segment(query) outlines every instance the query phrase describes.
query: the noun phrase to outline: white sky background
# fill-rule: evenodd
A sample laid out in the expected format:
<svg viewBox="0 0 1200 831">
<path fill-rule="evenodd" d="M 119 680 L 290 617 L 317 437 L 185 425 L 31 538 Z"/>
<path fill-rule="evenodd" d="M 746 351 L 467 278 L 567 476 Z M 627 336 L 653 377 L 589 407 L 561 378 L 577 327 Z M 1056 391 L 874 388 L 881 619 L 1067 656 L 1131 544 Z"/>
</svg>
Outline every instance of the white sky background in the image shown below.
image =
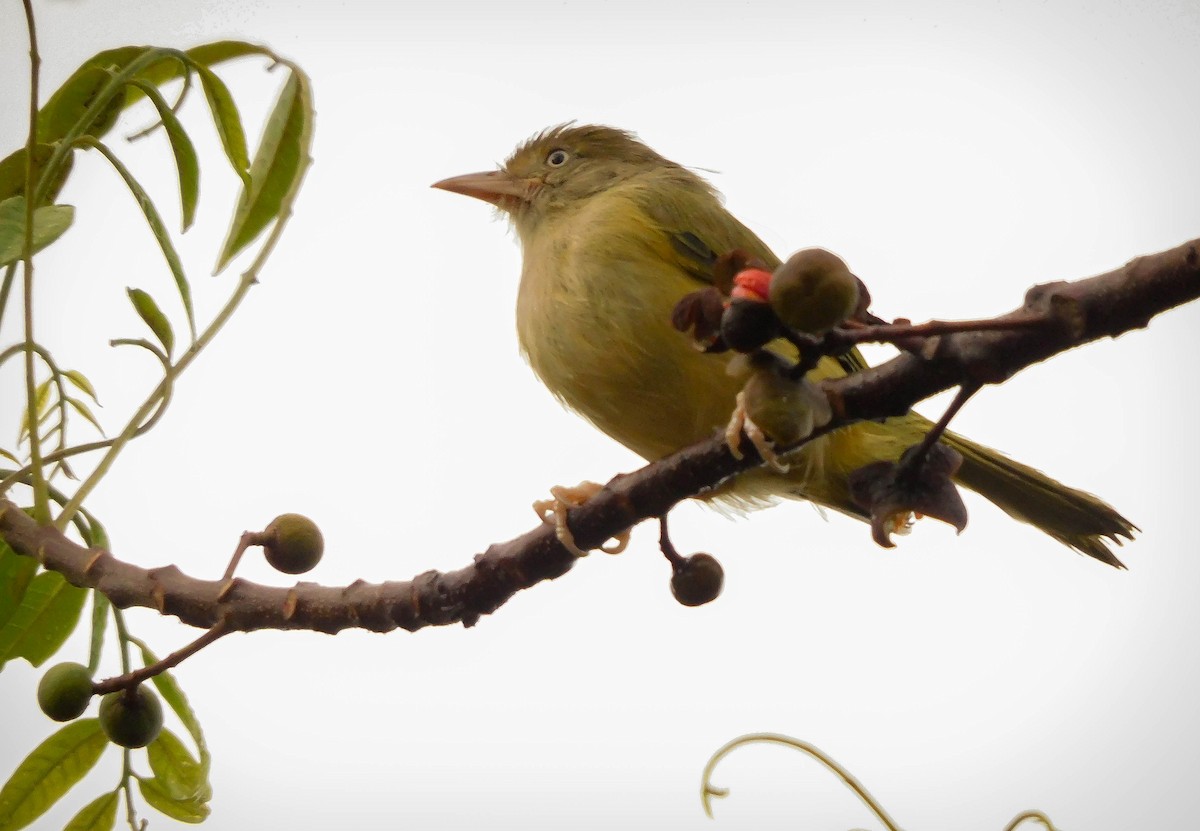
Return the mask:
<svg viewBox="0 0 1200 831">
<path fill-rule="evenodd" d="M 304 66 L 314 80 L 318 118 L 313 166 L 292 224 L 239 316 L 183 381 L 162 427 L 131 446 L 89 505 L 106 521 L 118 555 L 148 566 L 174 562 L 195 576 L 218 576 L 239 535 L 286 511 L 303 511 L 323 526 L 328 554 L 311 578 L 332 585 L 462 567 L 476 551 L 532 527 L 530 504 L 554 484 L 605 479 L 641 461 L 557 405 L 519 358 L 512 319 L 520 251 L 483 203 L 427 188 L 441 177 L 488 168 L 533 131 L 571 118 L 631 128 L 668 158 L 710 170 L 730 209 L 782 253 L 815 244 L 839 252 L 872 289 L 877 314 L 915 318 L 988 316 L 1014 307 L 1032 283 L 1088 276 L 1200 234 L 1200 10 L 1194 3 L 822 4 L 438 3 L 131 2 L 38 2 L 46 95 L 96 50 L 132 43 L 184 46 L 231 36 L 263 42 Z M 972 496 L 965 534 L 926 520 L 892 552 L 874 546 L 864 525 L 793 503 L 733 523 L 696 505 L 679 509 L 672 529 L 682 551 L 712 550 L 726 567 L 725 594 L 701 610 L 677 606 L 650 526 L 619 559 L 593 554 L 565 577 L 523 593 L 475 628 L 329 636 L 271 632 L 229 637 L 178 669 L 215 752 L 212 828 L 607 828 L 875 828 L 844 786 L 810 762 L 771 748 L 739 751 L 716 775 L 733 790 L 710 825 L 697 800 L 700 769 L 714 749 L 742 732 L 772 730 L 811 740 L 848 766 L 907 828 L 1000 829 L 1018 810 L 1040 807 L 1065 828 L 1179 827 L 1195 823 L 1200 635 L 1194 515 L 1197 306 L 1158 318 L 1148 330 L 1065 354 L 977 397 L 955 428 L 1109 500 L 1144 530 L 1119 573 L 1073 553 Z M 170 276 L 115 175 L 95 155 L 81 158 L 62 201 L 78 206 L 75 228 L 37 261 L 39 337 L 100 387 L 105 426 L 115 433 L 154 379 L 141 355 L 107 349 L 108 338 L 141 334 L 123 288 L 138 285 L 171 302 Z M 236 190 L 197 95 L 188 112 L 204 160 L 199 222 L 180 243 L 202 313 L 211 315 L 233 285 L 236 269 L 208 278 Z M 21 663 L 1 676 L 0 777 L 52 729 L 32 698 L 37 673 Z M 27 58 L 19 3 L 0 5 L 0 156 L 23 142 Z M 130 147 L 113 137 L 175 228 L 179 217 L 169 152 L 161 135 Z M 225 69 L 254 138 L 276 80 L 249 62 Z M 56 828 L 117 777 L 117 753 L 35 828 Z M 196 632 L 136 610 L 131 625 L 165 654 Z M 14 442 L 20 384 L 14 366 L 0 373 L 3 444 Z M 254 556 L 242 576 L 286 585 Z M 120 136 L 149 122 L 144 109 L 122 119 Z M 75 640 L 55 660 L 81 659 L 87 644 Z M 11 311 L 2 340 L 16 339 Z"/>
</svg>

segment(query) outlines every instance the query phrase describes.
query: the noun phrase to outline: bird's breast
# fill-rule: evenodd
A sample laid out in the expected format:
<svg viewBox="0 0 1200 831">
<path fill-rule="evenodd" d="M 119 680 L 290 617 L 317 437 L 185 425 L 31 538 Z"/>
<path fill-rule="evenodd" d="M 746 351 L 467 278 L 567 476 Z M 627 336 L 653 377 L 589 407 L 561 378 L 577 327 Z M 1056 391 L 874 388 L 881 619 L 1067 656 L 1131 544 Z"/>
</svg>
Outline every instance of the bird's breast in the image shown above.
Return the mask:
<svg viewBox="0 0 1200 831">
<path fill-rule="evenodd" d="M 700 286 L 672 261 L 668 239 L 635 213 L 610 205 L 608 210 L 581 211 L 524 239 L 524 263 L 517 312 L 518 332 L 522 348 L 534 371 L 554 394 L 609 435 L 646 458 L 657 458 L 708 436 L 729 417 L 740 382 L 725 372 L 725 358 L 699 353 L 686 336 L 672 329 L 670 312 L 682 296 Z"/>
</svg>

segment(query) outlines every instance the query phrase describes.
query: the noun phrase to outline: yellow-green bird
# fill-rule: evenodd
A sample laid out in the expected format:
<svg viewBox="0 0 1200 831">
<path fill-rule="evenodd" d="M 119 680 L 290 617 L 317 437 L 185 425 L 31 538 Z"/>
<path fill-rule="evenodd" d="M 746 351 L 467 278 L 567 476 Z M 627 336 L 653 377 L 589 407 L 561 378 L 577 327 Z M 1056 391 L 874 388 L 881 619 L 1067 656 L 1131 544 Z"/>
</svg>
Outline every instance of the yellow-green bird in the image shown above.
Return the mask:
<svg viewBox="0 0 1200 831">
<path fill-rule="evenodd" d="M 682 297 L 713 281 L 712 264 L 716 256 L 740 248 L 775 268 L 781 262 L 758 237 L 725 209 L 715 189 L 694 172 L 661 156 L 630 133 L 608 127 L 565 125 L 545 130 L 521 145 L 499 169 L 437 181 L 434 187 L 478 198 L 504 210 L 517 231 L 524 256 L 517 306 L 517 326 L 521 348 L 537 375 L 557 397 L 617 441 L 651 461 L 711 436 L 728 423 L 744 379 L 726 371 L 730 356 L 703 353 L 671 324 L 671 311 Z M 1131 538 L 1136 527 L 1097 497 L 1062 485 L 1033 469 L 958 436 L 948 433 L 944 440 L 965 457 L 955 480 L 984 496 L 1013 517 L 1032 524 L 1068 546 L 1117 567 L 1122 567 L 1105 542 Z M 856 423 L 804 446 L 786 474 L 764 468 L 745 473 L 715 497 L 738 507 L 752 507 L 782 497 L 800 498 L 864 519 L 864 513 L 851 499 L 846 479 L 850 472 L 874 461 L 898 459 L 904 449 L 920 441 L 931 422 L 912 413 L 880 423 Z M 847 370 L 835 359 L 823 359 L 810 378 L 842 376 Z"/>
</svg>

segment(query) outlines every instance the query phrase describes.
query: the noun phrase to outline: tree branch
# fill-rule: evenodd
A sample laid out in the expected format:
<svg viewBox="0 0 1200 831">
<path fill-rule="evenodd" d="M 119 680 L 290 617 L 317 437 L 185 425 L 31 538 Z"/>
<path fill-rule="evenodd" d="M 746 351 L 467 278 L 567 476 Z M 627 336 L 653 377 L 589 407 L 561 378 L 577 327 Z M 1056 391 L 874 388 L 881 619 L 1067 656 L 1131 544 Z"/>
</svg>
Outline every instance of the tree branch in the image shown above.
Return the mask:
<svg viewBox="0 0 1200 831">
<path fill-rule="evenodd" d="M 509 542 L 492 545 L 468 566 L 451 572 L 428 571 L 410 580 L 372 584 L 360 581 L 338 588 L 303 582 L 289 588 L 268 587 L 238 578 L 214 581 L 189 577 L 173 565 L 148 570 L 117 559 L 106 551 L 85 549 L 50 527 L 41 527 L 9 500 L 0 498 L 0 536 L 18 553 L 37 558 L 45 567 L 62 573 L 72 584 L 99 589 L 119 607 L 145 606 L 207 629 L 220 624 L 222 632 L 264 629 L 304 629 L 333 633 L 349 628 L 383 631 L 460 623 L 470 626 L 497 609 L 519 591 L 567 573 L 577 559 L 559 544 L 552 526 L 545 524 Z M 1000 383 L 1027 366 L 1084 343 L 1143 327 L 1157 314 L 1200 297 L 1200 239 L 1170 250 L 1139 258 L 1114 271 L 1085 280 L 1041 285 L 1030 290 L 1022 307 L 996 320 L 1040 318 L 1046 325 L 959 332 L 928 337 L 916 352 L 907 352 L 879 366 L 822 384 L 834 408 L 834 420 L 807 440 L 859 420 L 901 415 L 919 401 L 951 387 Z M 762 463 L 750 447 L 741 461 L 732 457 L 720 435 L 628 474 L 615 477 L 599 494 L 569 513 L 569 525 L 580 548 L 591 548 L 646 519 L 664 516 L 678 501 L 707 492 L 739 472 Z"/>
</svg>

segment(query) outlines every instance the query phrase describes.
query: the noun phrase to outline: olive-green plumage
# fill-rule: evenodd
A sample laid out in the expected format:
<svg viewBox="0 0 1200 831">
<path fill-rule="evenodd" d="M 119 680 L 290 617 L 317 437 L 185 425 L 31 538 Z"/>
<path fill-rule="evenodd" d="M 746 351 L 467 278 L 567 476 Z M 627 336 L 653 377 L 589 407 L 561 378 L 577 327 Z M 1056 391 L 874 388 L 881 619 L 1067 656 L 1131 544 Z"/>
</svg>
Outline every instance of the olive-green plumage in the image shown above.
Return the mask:
<svg viewBox="0 0 1200 831">
<path fill-rule="evenodd" d="M 647 459 L 659 458 L 709 436 L 727 423 L 745 378 L 726 371 L 730 357 L 702 353 L 671 325 L 671 311 L 680 298 L 711 280 L 714 257 L 738 247 L 762 259 L 773 270 L 780 262 L 764 243 L 725 209 L 712 186 L 690 170 L 660 156 L 628 133 L 609 127 L 564 125 L 542 132 L 517 149 L 500 170 L 451 178 L 435 186 L 489 201 L 508 213 L 521 241 L 524 262 L 516 311 L 520 344 L 535 372 L 554 394 L 609 435 Z M 1130 538 L 1135 527 L 1097 497 L 1066 487 L 993 451 L 950 433 L 945 440 L 965 457 L 956 479 L 1018 519 L 1031 523 L 1067 545 L 1107 563 L 1120 566 L 1105 542 Z M 880 423 L 858 423 L 805 446 L 793 457 L 787 475 L 761 468 L 743 475 L 715 497 L 739 507 L 751 507 L 782 496 L 803 498 L 851 515 L 863 515 L 850 498 L 846 482 L 849 472 L 877 460 L 894 460 L 925 433 L 931 422 L 912 413 Z M 824 359 L 810 377 L 838 377 L 847 371 L 836 360 Z"/>
</svg>

